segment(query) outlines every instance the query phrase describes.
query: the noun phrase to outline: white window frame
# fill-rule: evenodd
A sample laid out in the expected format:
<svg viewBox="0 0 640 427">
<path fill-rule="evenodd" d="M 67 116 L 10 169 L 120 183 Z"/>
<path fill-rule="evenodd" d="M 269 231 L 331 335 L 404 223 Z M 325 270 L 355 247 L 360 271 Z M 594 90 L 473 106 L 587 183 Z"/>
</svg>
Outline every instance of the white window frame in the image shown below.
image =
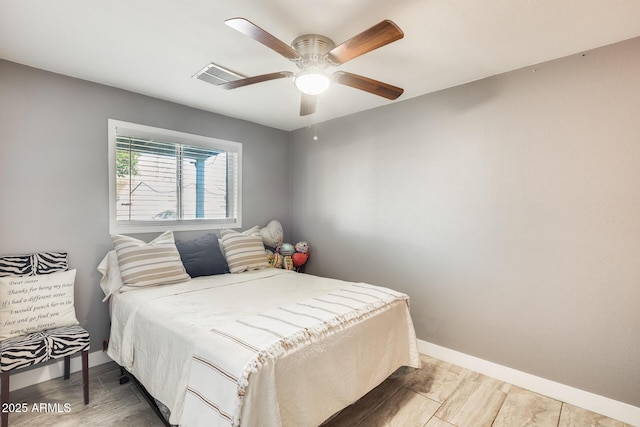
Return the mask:
<svg viewBox="0 0 640 427">
<path fill-rule="evenodd" d="M 109 228 L 110 234 L 142 233 L 149 232 L 200 230 L 227 228 L 242 228 L 242 144 L 237 142 L 224 140 L 133 123 L 108 118 L 108 157 L 109 179 Z M 132 221 L 117 221 L 117 184 L 116 161 L 116 145 L 118 136 L 124 136 L 163 141 L 234 152 L 238 154 L 238 175 L 235 182 L 229 182 L 232 187 L 230 191 L 236 192 L 236 197 L 229 198 L 238 202 L 231 208 L 237 212 L 236 218 L 218 219 L 188 219 L 166 220 Z"/>
</svg>

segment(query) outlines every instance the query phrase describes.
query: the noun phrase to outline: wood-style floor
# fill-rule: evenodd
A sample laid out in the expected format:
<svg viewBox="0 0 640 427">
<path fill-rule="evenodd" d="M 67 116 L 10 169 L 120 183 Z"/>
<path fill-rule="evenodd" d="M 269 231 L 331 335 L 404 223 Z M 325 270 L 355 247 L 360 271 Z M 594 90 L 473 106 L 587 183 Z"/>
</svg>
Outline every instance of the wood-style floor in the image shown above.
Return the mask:
<svg viewBox="0 0 640 427">
<path fill-rule="evenodd" d="M 543 396 L 439 360 L 422 355 L 422 369 L 404 369 L 402 373 L 393 375 L 361 399 L 326 422 L 322 427 L 365 427 L 382 426 L 405 427 L 417 426 L 424 427 L 479 427 L 483 426 L 504 427 L 539 426 L 565 427 L 604 426 L 627 427 L 625 423 Z M 27 403 L 27 413 L 11 413 L 9 420 L 9 427 L 30 426 L 125 426 L 129 427 L 156 426 L 161 427 L 163 424 L 133 383 L 119 385 L 119 368 L 113 363 L 90 368 L 90 404 L 84 406 L 80 373 L 72 374 L 70 380 L 56 379 L 11 392 L 11 400 L 15 403 Z M 70 410 L 65 412 L 65 402 Z M 39 412 L 33 408 L 44 410 Z"/>
</svg>

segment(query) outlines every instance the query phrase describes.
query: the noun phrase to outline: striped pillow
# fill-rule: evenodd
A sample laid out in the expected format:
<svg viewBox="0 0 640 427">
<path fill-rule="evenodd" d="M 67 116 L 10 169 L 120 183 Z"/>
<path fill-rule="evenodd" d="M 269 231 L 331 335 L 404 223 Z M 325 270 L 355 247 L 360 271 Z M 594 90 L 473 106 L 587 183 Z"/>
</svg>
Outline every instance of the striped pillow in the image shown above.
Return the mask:
<svg viewBox="0 0 640 427">
<path fill-rule="evenodd" d="M 221 229 L 221 241 L 224 253 L 229 269 L 230 273 L 238 273 L 249 270 L 263 269 L 269 267 L 263 243 L 259 231 L 259 227 L 256 226 L 241 233 L 230 229 Z"/>
<path fill-rule="evenodd" d="M 185 270 L 175 244 L 172 231 L 167 231 L 148 243 L 128 236 L 118 235 L 113 235 L 112 238 L 116 252 L 122 280 L 124 284 L 120 291 L 130 290 L 142 287 L 177 283 L 191 280 Z"/>
</svg>

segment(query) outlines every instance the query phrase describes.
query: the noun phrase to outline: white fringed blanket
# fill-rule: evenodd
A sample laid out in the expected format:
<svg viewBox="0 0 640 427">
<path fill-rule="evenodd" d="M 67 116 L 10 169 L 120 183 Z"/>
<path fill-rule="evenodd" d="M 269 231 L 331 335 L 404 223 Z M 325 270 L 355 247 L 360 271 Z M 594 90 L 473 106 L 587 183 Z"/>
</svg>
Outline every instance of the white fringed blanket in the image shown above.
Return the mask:
<svg viewBox="0 0 640 427">
<path fill-rule="evenodd" d="M 402 365 L 420 366 L 413 326 L 409 314 L 407 296 L 389 289 L 276 270 L 226 275 L 175 285 L 123 293 L 114 301 L 109 356 L 132 371 L 151 394 L 172 410 L 170 422 L 184 426 L 314 426 L 363 395 Z"/>
</svg>

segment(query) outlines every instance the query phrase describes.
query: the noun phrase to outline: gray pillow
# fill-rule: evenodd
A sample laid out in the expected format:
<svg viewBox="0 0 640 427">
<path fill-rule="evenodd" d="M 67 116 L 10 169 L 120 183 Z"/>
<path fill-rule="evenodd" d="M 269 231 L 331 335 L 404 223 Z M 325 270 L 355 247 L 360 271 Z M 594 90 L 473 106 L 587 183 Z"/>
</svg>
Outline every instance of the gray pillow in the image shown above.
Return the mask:
<svg viewBox="0 0 640 427">
<path fill-rule="evenodd" d="M 192 278 L 211 275 L 229 273 L 229 269 L 226 261 L 219 248 L 218 238 L 215 234 L 210 233 L 196 239 L 188 241 L 184 241 L 176 240 L 176 246 L 184 266 L 187 272 Z"/>
</svg>

